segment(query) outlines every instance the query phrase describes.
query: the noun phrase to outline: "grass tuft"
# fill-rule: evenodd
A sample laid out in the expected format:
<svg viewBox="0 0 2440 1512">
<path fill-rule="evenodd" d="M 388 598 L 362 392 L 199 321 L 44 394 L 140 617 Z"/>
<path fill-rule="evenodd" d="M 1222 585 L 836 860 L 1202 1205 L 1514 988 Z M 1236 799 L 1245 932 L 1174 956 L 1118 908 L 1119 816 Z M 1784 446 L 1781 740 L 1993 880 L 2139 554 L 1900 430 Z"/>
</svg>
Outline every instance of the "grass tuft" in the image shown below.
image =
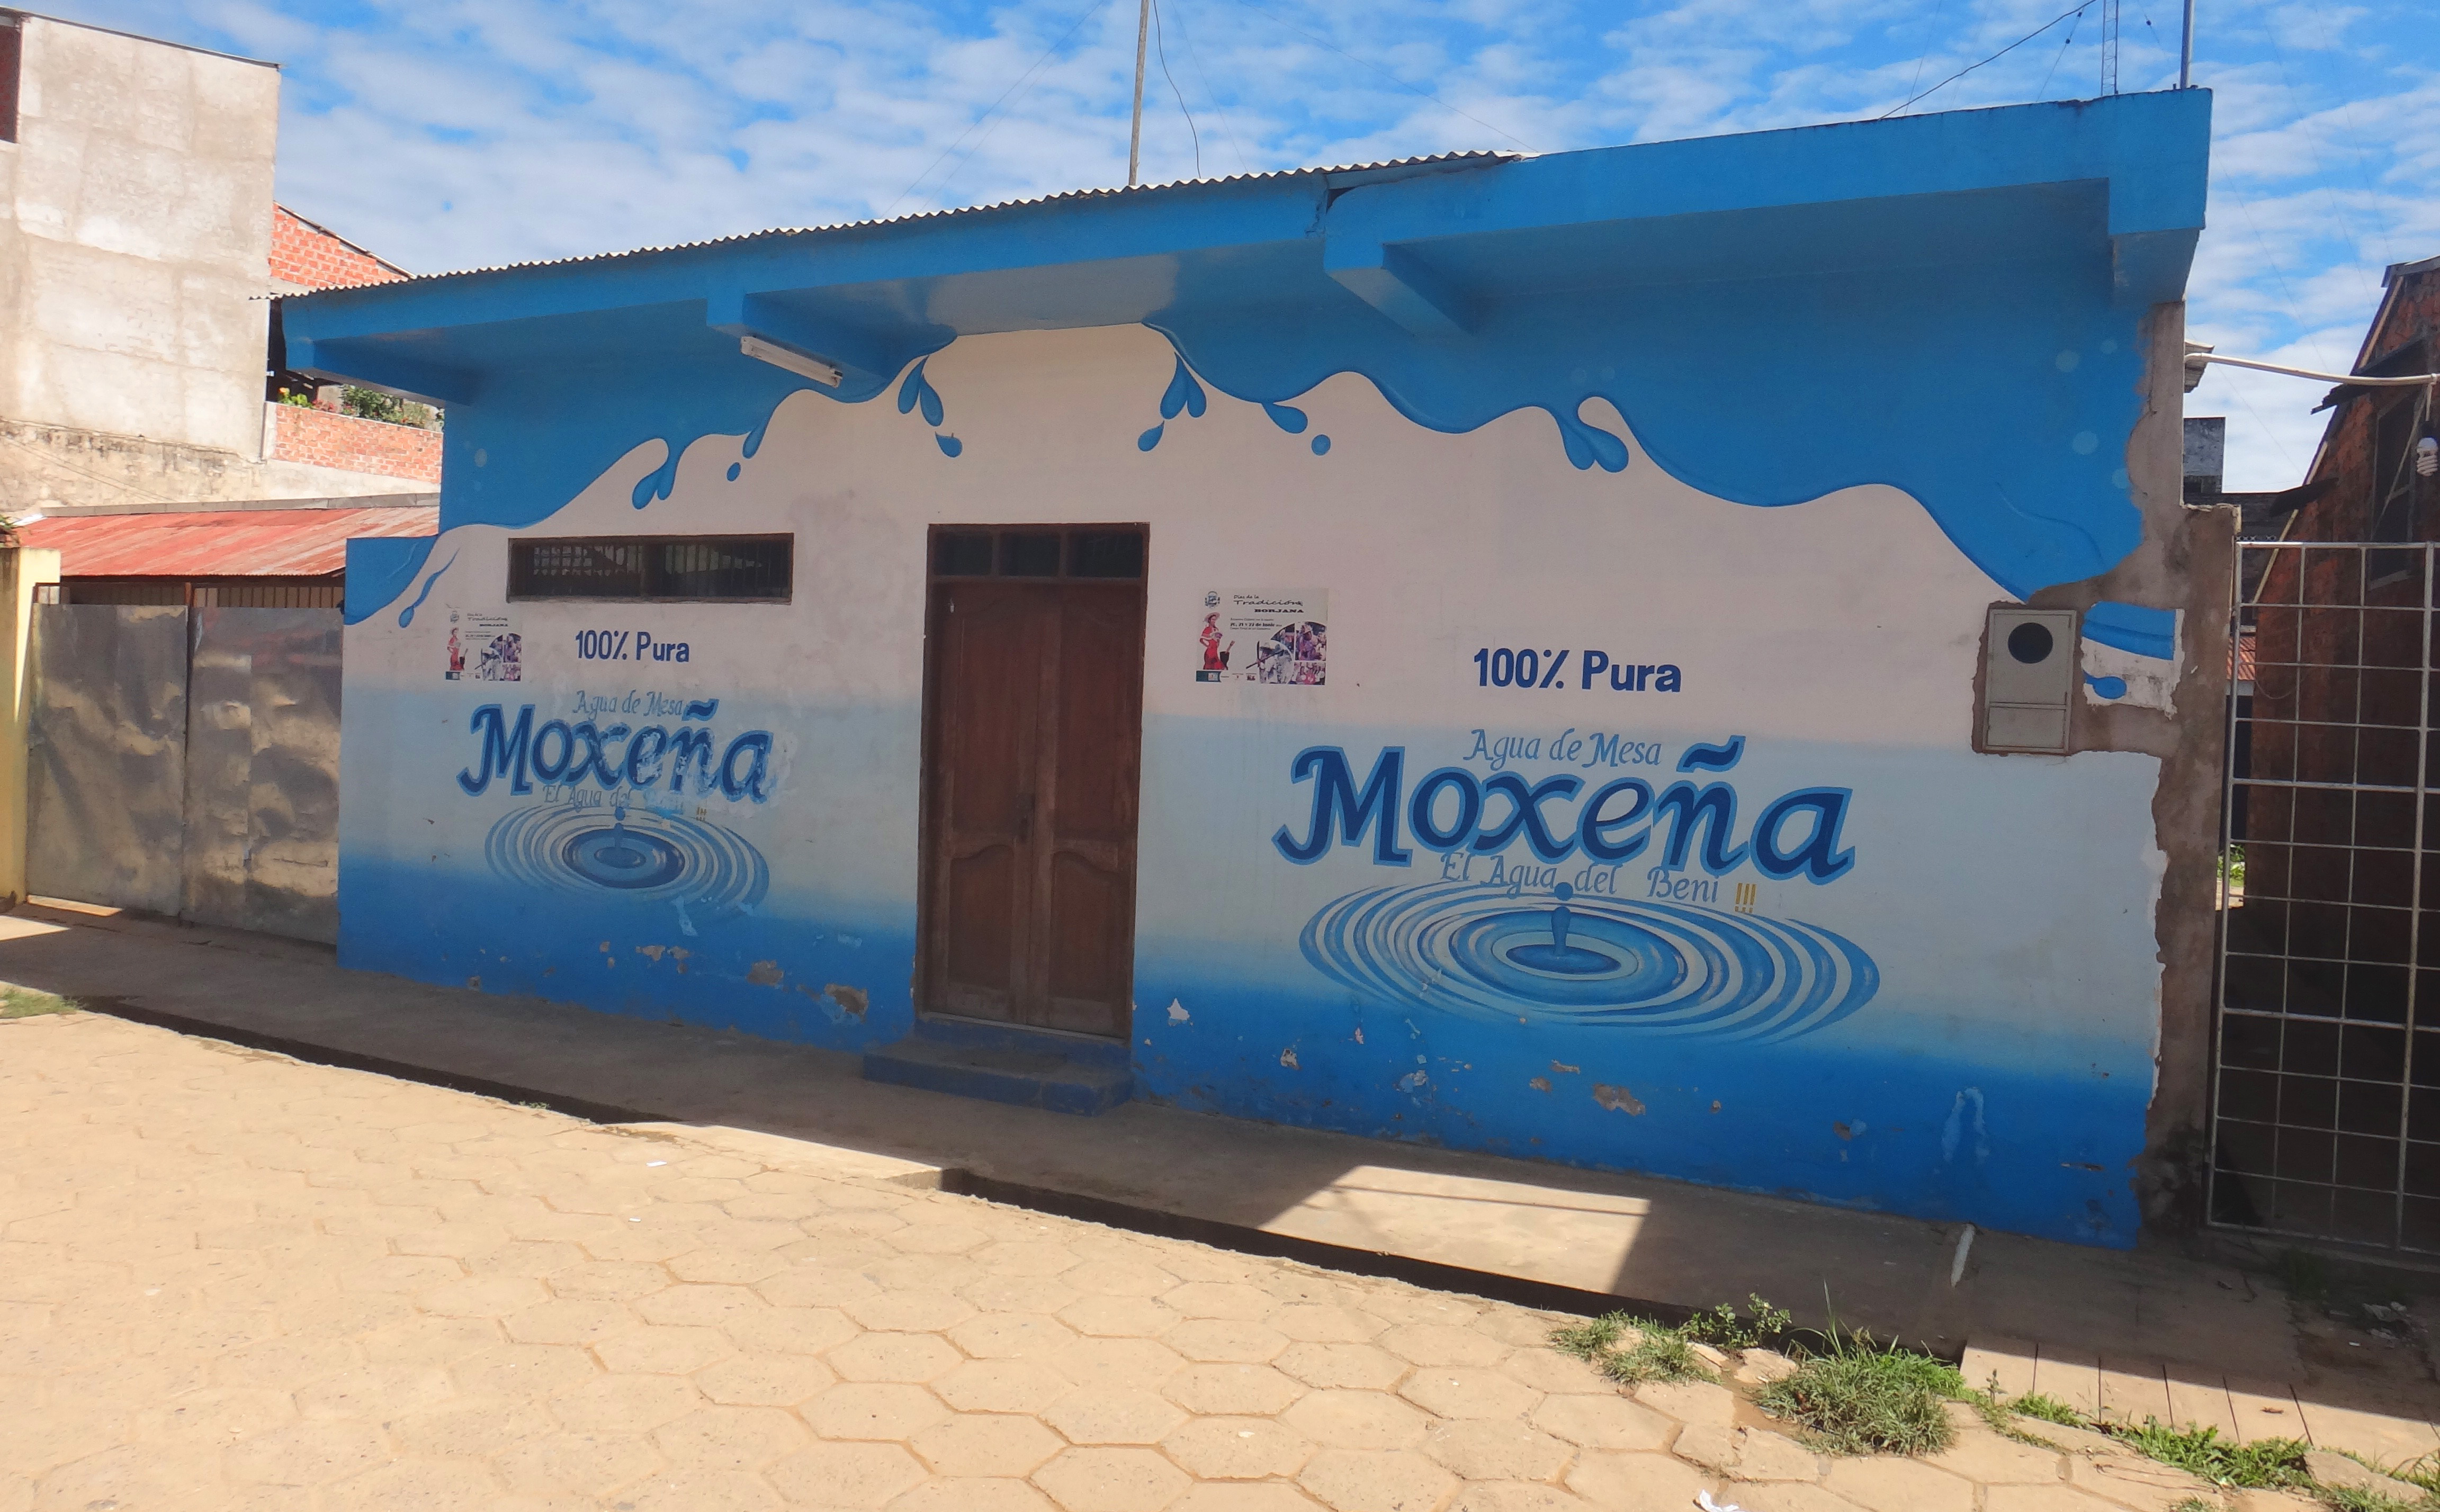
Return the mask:
<svg viewBox="0 0 2440 1512">
<path fill-rule="evenodd" d="M 2067 1427 L 2087 1427 L 2087 1420 L 2071 1406 L 2055 1398 L 2037 1394 L 2030 1394 L 2008 1400 L 2007 1407 L 2018 1414 Z"/>
<path fill-rule="evenodd" d="M 1623 1384 L 1712 1379 L 1712 1374 L 1695 1353 L 1686 1329 L 1619 1312 L 1554 1329 L 1550 1338 L 1553 1347 L 1590 1362 L 1607 1378 Z"/>
<path fill-rule="evenodd" d="M 1928 1356 L 1878 1343 L 1863 1332 L 1843 1332 L 1834 1325 L 1828 1334 L 1829 1352 L 1807 1360 L 1793 1375 L 1764 1388 L 1755 1400 L 1764 1410 L 1794 1423 L 1818 1449 L 1836 1454 L 1894 1453 L 1915 1455 L 1940 1452 L 1954 1441 L 1955 1430 L 1944 1408 L 1944 1399 L 1970 1396 L 1958 1371 Z"/>
<path fill-rule="evenodd" d="M 2275 1438 L 2241 1443 L 2220 1437 L 2213 1427 L 2173 1429 L 2148 1417 L 2141 1428 L 2116 1428 L 2113 1435 L 2143 1454 L 2224 1487 L 2277 1489 L 2309 1487 L 2315 1485 L 2304 1460 L 2309 1446 L 2298 1439 Z"/>
<path fill-rule="evenodd" d="M 82 1005 L 74 1000 L 50 993 L 9 984 L 0 984 L 0 1020 L 11 1020 L 82 1011 Z"/>
</svg>

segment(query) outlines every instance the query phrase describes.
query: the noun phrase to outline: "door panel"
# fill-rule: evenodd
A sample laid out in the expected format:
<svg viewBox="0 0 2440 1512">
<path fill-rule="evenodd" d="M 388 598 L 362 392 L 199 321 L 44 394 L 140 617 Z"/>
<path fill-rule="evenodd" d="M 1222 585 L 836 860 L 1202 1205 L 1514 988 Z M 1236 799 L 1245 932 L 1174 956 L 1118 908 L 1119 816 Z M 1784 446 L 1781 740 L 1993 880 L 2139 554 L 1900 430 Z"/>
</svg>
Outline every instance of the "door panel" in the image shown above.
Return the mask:
<svg viewBox="0 0 2440 1512">
<path fill-rule="evenodd" d="M 936 582 L 932 614 L 933 668 L 928 736 L 924 1006 L 934 1011 L 1115 1037 L 1128 1033 L 1140 729 L 1143 595 L 1139 582 L 973 579 Z"/>
</svg>

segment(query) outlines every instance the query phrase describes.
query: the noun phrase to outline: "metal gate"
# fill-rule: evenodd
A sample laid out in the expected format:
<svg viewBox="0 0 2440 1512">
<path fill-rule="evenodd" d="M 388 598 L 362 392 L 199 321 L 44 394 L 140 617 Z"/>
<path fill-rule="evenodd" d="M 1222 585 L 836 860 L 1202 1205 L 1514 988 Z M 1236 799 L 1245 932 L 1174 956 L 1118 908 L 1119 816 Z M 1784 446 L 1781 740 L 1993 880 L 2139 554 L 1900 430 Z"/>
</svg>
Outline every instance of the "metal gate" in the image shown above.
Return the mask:
<svg viewBox="0 0 2440 1512">
<path fill-rule="evenodd" d="M 337 938 L 336 876 L 341 618 L 338 610 L 36 605 L 31 622 L 27 885 L 33 893 L 328 942 Z"/>
<path fill-rule="evenodd" d="M 2435 544 L 2247 543 L 2240 549 L 2224 830 L 2211 1215 L 2219 1225 L 2416 1252 L 2440 1252 L 2440 931 L 2427 912 L 2440 899 L 2440 816 L 2430 802 L 2433 781 Z"/>
</svg>

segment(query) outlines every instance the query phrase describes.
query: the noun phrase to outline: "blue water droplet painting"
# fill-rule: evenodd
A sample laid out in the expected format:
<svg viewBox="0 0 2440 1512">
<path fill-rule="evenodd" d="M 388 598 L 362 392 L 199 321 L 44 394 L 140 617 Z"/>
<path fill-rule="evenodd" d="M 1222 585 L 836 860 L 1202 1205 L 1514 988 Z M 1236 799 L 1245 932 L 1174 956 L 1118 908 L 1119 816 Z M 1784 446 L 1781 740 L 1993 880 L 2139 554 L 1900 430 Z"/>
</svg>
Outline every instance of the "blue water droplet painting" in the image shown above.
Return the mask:
<svg viewBox="0 0 2440 1512">
<path fill-rule="evenodd" d="M 1157 424 L 1139 435 L 1137 443 L 1139 452 L 1149 452 L 1158 445 L 1163 434 L 1164 425 Z"/>
<path fill-rule="evenodd" d="M 954 458 L 962 453 L 962 442 L 958 436 L 939 433 L 935 437 L 936 443 L 944 455 Z"/>
<path fill-rule="evenodd" d="M 1331 449 L 1332 444 L 1331 437 L 1326 435 L 1317 435 L 1310 444 L 1312 454 L 1317 456 L 1326 455 Z"/>
<path fill-rule="evenodd" d="M 726 475 L 728 481 L 735 481 L 742 475 L 742 463 L 731 463 L 726 471 Z"/>
<path fill-rule="evenodd" d="M 1300 409 L 1287 405 L 1264 401 L 1262 407 L 1268 418 L 1284 432 L 1291 435 L 1302 434 L 1309 422 L 1307 415 Z"/>
</svg>

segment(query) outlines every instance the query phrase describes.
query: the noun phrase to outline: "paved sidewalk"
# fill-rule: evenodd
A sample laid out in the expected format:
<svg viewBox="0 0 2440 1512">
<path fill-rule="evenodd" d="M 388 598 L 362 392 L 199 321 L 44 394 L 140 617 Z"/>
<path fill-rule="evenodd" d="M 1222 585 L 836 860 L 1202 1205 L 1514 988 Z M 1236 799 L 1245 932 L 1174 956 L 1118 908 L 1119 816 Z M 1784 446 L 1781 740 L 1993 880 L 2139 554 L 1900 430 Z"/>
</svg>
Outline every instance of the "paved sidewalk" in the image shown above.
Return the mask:
<svg viewBox="0 0 2440 1512">
<path fill-rule="evenodd" d="M 1756 1512 L 2146 1512 L 2210 1489 L 2102 1445 L 2024 1446 L 1969 1424 L 1959 1447 L 1935 1461 L 1817 1459 L 1718 1384 L 1617 1388 L 1543 1343 L 1554 1315 L 1086 1224 L 833 1170 L 818 1147 L 729 1154 L 687 1136 L 609 1129 L 462 1093 L 309 1064 L 90 1014 L 0 1023 L 0 1507 L 126 1512 L 256 1508 L 683 1509 L 809 1507 L 1088 1512 L 1549 1512 L 1691 1508 L 1700 1491 Z"/>
</svg>

